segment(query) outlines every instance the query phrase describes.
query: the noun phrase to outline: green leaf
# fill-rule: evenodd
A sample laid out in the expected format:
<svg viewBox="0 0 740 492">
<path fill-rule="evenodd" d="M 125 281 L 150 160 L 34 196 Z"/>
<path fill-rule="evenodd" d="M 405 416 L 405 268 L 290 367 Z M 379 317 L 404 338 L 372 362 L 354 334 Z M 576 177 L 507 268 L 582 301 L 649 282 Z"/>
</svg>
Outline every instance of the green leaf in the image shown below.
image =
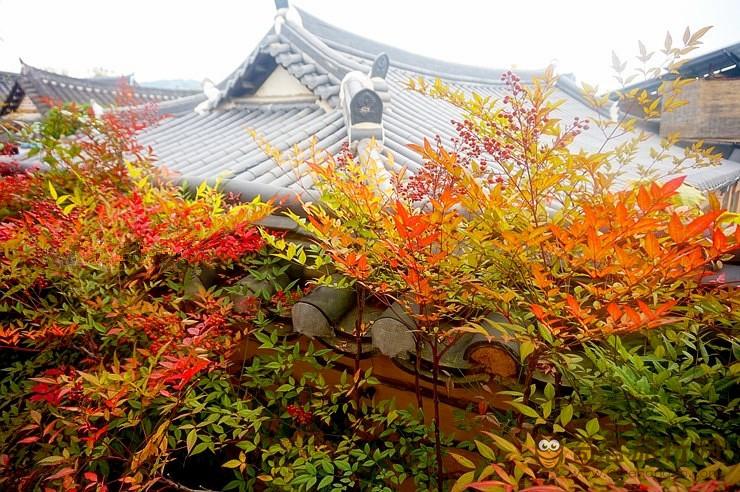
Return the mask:
<svg viewBox="0 0 740 492">
<path fill-rule="evenodd" d="M 594 435 L 598 433 L 600 428 L 599 423 L 597 418 L 593 418 L 587 422 L 586 427 L 586 431 L 588 432 L 589 436 Z"/>
<path fill-rule="evenodd" d="M 476 440 L 475 443 L 479 453 L 485 458 L 491 461 L 495 461 L 495 454 L 493 450 L 487 445 L 481 442 Z"/>
<path fill-rule="evenodd" d="M 196 429 L 192 429 L 188 434 L 186 440 L 186 448 L 189 455 L 191 451 L 197 440 L 197 434 Z"/>
<path fill-rule="evenodd" d="M 452 487 L 451 492 L 464 492 L 467 488 L 468 484 L 472 483 L 475 477 L 474 471 L 470 471 L 459 477 L 459 478 Z"/>
<path fill-rule="evenodd" d="M 573 406 L 571 404 L 564 406 L 561 412 L 559 417 L 561 426 L 566 426 L 571 420 L 573 416 Z"/>
<path fill-rule="evenodd" d="M 520 359 L 523 363 L 527 357 L 528 356 L 533 352 L 535 347 L 533 342 L 529 341 L 526 341 L 521 344 L 520 349 Z"/>
<path fill-rule="evenodd" d="M 226 468 L 238 468 L 243 463 L 237 459 L 232 459 L 223 464 L 222 466 Z"/>
<path fill-rule="evenodd" d="M 329 485 L 333 482 L 333 478 L 335 478 L 331 475 L 328 475 L 323 478 L 319 483 L 317 489 L 321 489 Z"/>
<path fill-rule="evenodd" d="M 48 181 L 48 186 L 51 197 L 55 200 L 58 198 L 58 194 L 56 190 L 51 181 Z"/>
<path fill-rule="evenodd" d="M 63 462 L 67 459 L 62 456 L 49 456 L 47 457 L 42 459 L 37 462 L 38 465 L 46 466 L 47 465 L 55 465 Z"/>
<path fill-rule="evenodd" d="M 495 442 L 498 447 L 504 451 L 518 454 L 518 450 L 513 444 L 502 437 L 492 433 L 486 432 L 486 434 L 490 436 Z"/>
<path fill-rule="evenodd" d="M 294 388 L 294 386 L 286 383 L 286 384 L 281 385 L 277 390 L 277 392 L 285 392 L 292 391 Z"/>
<path fill-rule="evenodd" d="M 540 417 L 536 411 L 530 407 L 521 403 L 517 402 L 509 402 L 509 404 L 525 416 L 533 418 L 538 418 Z"/>
<path fill-rule="evenodd" d="M 544 393 L 545 397 L 549 400 L 553 400 L 555 396 L 555 391 L 554 387 L 551 383 L 547 383 L 546 388 L 545 386 Z"/>
<path fill-rule="evenodd" d="M 191 454 L 192 455 L 196 455 L 201 453 L 207 449 L 208 449 L 209 443 L 205 442 L 201 442 L 195 446 Z"/>
<path fill-rule="evenodd" d="M 256 449 L 256 445 L 253 442 L 249 441 L 242 441 L 237 444 L 237 448 L 238 447 L 248 453 Z"/>
<path fill-rule="evenodd" d="M 475 468 L 475 464 L 469 459 L 465 457 L 455 453 L 449 453 L 452 458 L 456 461 L 462 466 L 469 469 L 473 469 Z"/>
<path fill-rule="evenodd" d="M 329 474 L 333 474 L 334 472 L 334 468 L 330 461 L 323 461 L 320 463 L 321 467 L 325 473 Z"/>
</svg>

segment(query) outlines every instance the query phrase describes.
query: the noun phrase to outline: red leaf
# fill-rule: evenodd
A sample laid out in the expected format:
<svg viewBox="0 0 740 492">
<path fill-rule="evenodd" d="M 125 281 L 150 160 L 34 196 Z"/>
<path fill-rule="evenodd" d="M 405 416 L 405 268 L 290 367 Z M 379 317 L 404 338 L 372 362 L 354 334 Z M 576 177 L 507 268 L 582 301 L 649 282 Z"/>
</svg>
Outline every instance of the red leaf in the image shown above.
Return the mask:
<svg viewBox="0 0 740 492">
<path fill-rule="evenodd" d="M 28 444 L 36 442 L 41 438 L 38 436 L 31 436 L 18 441 L 19 444 Z"/>
<path fill-rule="evenodd" d="M 714 250 L 718 253 L 724 252 L 727 247 L 727 237 L 719 227 L 716 227 L 713 231 L 712 239 L 712 243 Z"/>
<path fill-rule="evenodd" d="M 65 467 L 60 470 L 56 473 L 46 478 L 46 480 L 53 480 L 67 476 L 72 474 L 75 473 L 75 469 L 71 467 Z"/>
<path fill-rule="evenodd" d="M 549 485 L 535 485 L 537 486 L 528 487 L 520 490 L 520 492 L 565 492 L 565 489 L 561 488 L 557 486 Z"/>
<path fill-rule="evenodd" d="M 624 310 L 628 316 L 632 321 L 634 325 L 639 325 L 642 321 L 639 315 L 635 310 L 628 306 L 624 306 Z"/>
<path fill-rule="evenodd" d="M 492 487 L 496 487 L 503 488 L 504 492 L 509 492 L 513 491 L 513 487 L 511 485 L 501 481 L 495 480 L 485 481 L 475 482 L 468 485 L 468 487 L 478 491 L 485 492 L 489 491 Z"/>
<path fill-rule="evenodd" d="M 640 310 L 649 320 L 652 320 L 656 318 L 655 314 L 649 307 L 646 303 L 640 300 L 637 300 L 637 303 Z"/>
<path fill-rule="evenodd" d="M 539 306 L 531 303 L 530 308 L 532 312 L 539 320 L 543 320 L 546 318 L 546 314 L 544 310 Z"/>
<path fill-rule="evenodd" d="M 667 197 L 675 193 L 678 188 L 685 182 L 686 176 L 681 176 L 676 178 L 672 179 L 665 183 L 662 187 L 662 191 L 663 197 Z"/>
<path fill-rule="evenodd" d="M 612 318 L 616 321 L 620 319 L 622 315 L 622 311 L 619 308 L 615 303 L 609 303 L 607 306 L 607 310 Z"/>
</svg>

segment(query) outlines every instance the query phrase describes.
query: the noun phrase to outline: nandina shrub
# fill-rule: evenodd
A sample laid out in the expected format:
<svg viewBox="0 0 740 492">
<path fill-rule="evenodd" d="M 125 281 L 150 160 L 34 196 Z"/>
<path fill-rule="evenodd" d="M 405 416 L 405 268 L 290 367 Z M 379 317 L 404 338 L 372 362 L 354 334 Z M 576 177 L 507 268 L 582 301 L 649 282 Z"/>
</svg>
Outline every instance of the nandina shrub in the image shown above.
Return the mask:
<svg viewBox="0 0 740 492">
<path fill-rule="evenodd" d="M 23 170 L 17 165 L 4 166 L 0 186 L 0 358 L 9 375 L 3 380 L 2 427 L 2 487 L 35 488 L 46 486 L 67 490 L 104 488 L 115 479 L 135 490 L 151 479 L 159 461 L 167 462 L 162 442 L 169 427 L 158 427 L 168 411 L 179 411 L 180 401 L 205 373 L 226 373 L 230 353 L 257 323 L 259 302 L 252 311 L 235 311 L 227 290 L 206 291 L 197 276 L 207 268 L 235 281 L 264 255 L 264 242 L 254 223 L 272 210 L 265 203 L 227 204 L 220 193 L 203 185 L 191 196 L 161 182 L 150 162 L 150 158 L 131 136 L 152 116 L 145 111 L 143 123 L 134 109 L 95 118 L 86 108 L 66 106 L 54 109 L 46 120 L 25 130 L 18 136 L 31 145 L 45 170 Z"/>
<path fill-rule="evenodd" d="M 680 194 L 684 179 L 680 174 L 688 166 L 710 166 L 718 157 L 695 145 L 676 157 L 668 150 L 677 137 L 668 138 L 650 153 L 653 162 L 636 162 L 633 149 L 645 140 L 638 132 L 624 142 L 610 142 L 613 135 L 629 135 L 636 122 L 603 118 L 562 121 L 557 113 L 556 80 L 551 71 L 528 86 L 512 73 L 502 75 L 508 94 L 499 101 L 466 96 L 437 83 L 411 82 L 412 89 L 446 100 L 462 109 L 466 119 L 458 125 L 460 137 L 451 151 L 427 144 L 419 149 L 435 175 L 446 175 L 449 183 L 463 190 L 461 204 L 472 216 L 470 248 L 490 253 L 487 266 L 478 270 L 478 288 L 491 310 L 503 314 L 508 323 L 486 323 L 519 344 L 523 370 L 521 391 L 507 391 L 520 426 L 497 444 L 517 463 L 518 477 L 500 461 L 485 476 L 496 475 L 486 486 L 504 485 L 515 488 L 543 476 L 565 488 L 649 483 L 658 490 L 661 478 L 675 486 L 729 473 L 722 460 L 731 462 L 737 451 L 736 443 L 723 440 L 722 433 L 734 435 L 738 420 L 729 417 L 738 403 L 730 396 L 737 381 L 730 368 L 736 365 L 737 308 L 740 292 L 731 286 L 703 281 L 740 246 L 740 230 L 711 194 L 703 207 L 686 203 Z M 567 460 L 563 467 L 546 470 L 514 453 L 514 449 L 534 451 L 532 437 L 523 429 L 529 425 L 610 459 Z M 593 124 L 604 132 L 605 140 L 598 153 L 576 151 L 579 133 Z M 692 36 L 687 29 L 683 48 L 671 48 L 669 36 L 664 52 L 673 71 L 678 58 L 695 47 L 701 34 Z M 640 174 L 636 182 L 624 184 L 617 180 L 625 165 Z M 676 400 L 704 402 L 707 411 L 680 410 Z M 726 414 L 731 422 L 719 432 L 715 413 Z M 670 336 L 677 344 L 647 344 L 661 336 Z M 649 405 L 642 416 L 652 424 L 642 424 L 634 408 Z M 534 378 L 549 381 L 543 398 Z M 636 474 L 628 482 L 615 479 L 629 469 Z M 616 349 L 623 342 L 635 347 L 629 355 Z M 609 460 L 631 462 L 620 470 L 609 465 Z M 676 104 L 674 95 L 666 93 L 666 111 Z M 595 104 L 604 104 L 588 89 L 585 97 Z M 589 421 L 585 428 L 570 421 L 575 416 Z M 488 332 L 474 323 L 462 330 Z M 676 337 L 675 333 L 692 332 L 698 338 Z M 723 340 L 719 345 L 698 342 L 704 339 Z M 615 389 L 609 397 L 601 381 Z M 687 81 L 677 81 L 671 88 L 681 88 Z M 667 351 L 675 351 L 669 361 L 663 359 Z M 625 66 L 615 57 L 618 72 Z"/>
<path fill-rule="evenodd" d="M 677 368 L 661 369 L 660 355 L 649 348 L 628 358 L 639 378 L 653 378 L 656 404 L 646 415 L 675 424 L 697 418 L 700 431 L 688 425 L 671 433 L 660 425 L 640 427 L 635 411 L 628 415 L 633 427 L 624 432 L 625 414 L 618 409 L 636 404 L 635 395 L 614 391 L 612 408 L 597 397 L 599 378 L 627 386 L 632 375 L 619 371 L 625 355 L 615 355 L 613 344 L 632 337 L 645 344 L 648 331 L 664 334 L 687 330 L 710 333 L 735 347 L 739 290 L 702 282 L 740 245 L 740 229 L 710 195 L 704 208 L 683 201 L 684 170 L 715 164 L 719 157 L 695 144 L 676 156 L 671 149 L 676 137 L 663 140 L 650 154 L 652 162 L 636 162 L 634 149 L 645 144 L 633 121 L 598 117 L 561 119 L 555 97 L 557 78 L 550 68 L 538 79 L 526 84 L 510 71 L 501 76 L 506 95 L 498 100 L 452 90 L 439 81 L 411 80 L 408 88 L 459 107 L 463 117 L 455 123 L 459 136 L 447 145 L 439 138 L 409 145 L 423 158 L 424 166 L 413 177 L 375 160 L 372 153 L 328 155 L 314 149 L 310 154 L 282 156 L 266 143 L 262 147 L 276 159 L 283 158 L 299 169 L 308 169 L 323 200 L 304 204 L 307 219 L 291 216 L 312 233 L 320 249 L 314 250 L 317 268 L 330 259 L 354 284 L 387 302 L 398 302 L 417 323 L 416 336 L 431 346 L 436 361 L 440 350 L 462 332 L 500 333 L 498 339 L 517 342 L 523 370 L 515 389 L 503 392 L 517 416 L 516 426 L 490 435 L 506 456 L 502 460 L 489 448 L 481 454 L 492 463 L 479 474 L 469 471 L 456 484 L 459 491 L 479 477 L 478 490 L 554 490 L 598 487 L 667 486 L 683 487 L 707 478 L 732 474 L 722 461 L 734 458 L 737 444 L 721 440 L 711 415 L 733 413 L 734 350 L 705 355 L 711 345 L 687 351 L 680 345 L 671 349 L 688 353 Z M 545 433 L 572 439 L 574 445 L 594 452 L 585 460 L 573 459 L 551 470 L 537 462 L 532 426 Z M 716 385 L 715 410 L 679 416 L 661 400 L 677 400 L 675 380 L 694 381 L 685 402 L 712 396 L 696 389 L 696 384 Z M 682 48 L 665 47 L 668 69 L 675 71 L 679 58 L 696 47 L 704 30 L 692 36 L 687 30 Z M 606 140 L 597 153 L 578 149 L 580 134 L 594 125 L 603 131 Z M 284 258 L 306 262 L 311 255 L 275 241 Z M 612 358 L 595 370 L 584 362 L 584 353 Z M 671 439 L 668 448 L 688 447 L 670 460 L 660 447 L 661 439 Z M 655 361 L 660 377 L 640 368 L 641 356 Z M 602 106 L 609 100 L 586 87 L 585 99 Z M 635 182 L 625 183 L 619 179 L 626 165 L 639 175 Z M 645 429 L 657 445 L 644 447 L 635 437 Z M 695 363 L 699 355 L 725 367 L 713 370 Z M 444 486 L 440 452 L 436 455 L 439 490 Z M 483 318 L 491 311 L 505 317 L 505 323 Z M 711 436 L 719 445 L 702 445 L 700 435 Z M 467 457 L 457 456 L 461 466 L 477 468 Z M 679 104 L 666 93 L 665 111 Z M 669 86 L 679 90 L 686 82 L 678 80 Z M 621 73 L 624 64 L 615 56 L 615 66 Z M 706 381 L 691 371 L 707 371 Z M 578 398 L 579 391 L 589 389 L 588 398 Z M 709 489 L 720 487 L 720 482 L 709 482 Z M 604 458 L 589 461 L 596 452 Z"/>
<path fill-rule="evenodd" d="M 275 283 L 275 293 L 254 293 L 238 282 L 250 272 L 258 272 L 261 280 L 273 281 L 289 267 L 269 253 L 267 242 L 280 234 L 256 229 L 255 222 L 273 210 L 272 205 L 256 201 L 243 204 L 205 185 L 184 191 L 167 184 L 151 164 L 151 156 L 131 138 L 140 125 L 133 111 L 124 118 L 116 112 L 98 120 L 83 107 L 65 106 L 51 112 L 49 119 L 24 130 L 19 136 L 33 148 L 43 170 L 4 166 L 0 179 L 0 367 L 0 488 L 18 490 L 155 490 L 193 488 L 253 490 L 257 488 L 394 490 L 407 480 L 428 489 L 432 430 L 417 420 L 415 413 L 396 409 L 388 402 L 363 403 L 362 420 L 354 418 L 349 395 L 377 382 L 370 374 L 342 375 L 338 384 L 328 384 L 321 373 L 332 368 L 336 354 L 280 338 L 271 325 L 282 323 L 290 308 L 311 286 Z M 244 360 L 242 353 L 259 345 L 259 355 Z"/>
</svg>

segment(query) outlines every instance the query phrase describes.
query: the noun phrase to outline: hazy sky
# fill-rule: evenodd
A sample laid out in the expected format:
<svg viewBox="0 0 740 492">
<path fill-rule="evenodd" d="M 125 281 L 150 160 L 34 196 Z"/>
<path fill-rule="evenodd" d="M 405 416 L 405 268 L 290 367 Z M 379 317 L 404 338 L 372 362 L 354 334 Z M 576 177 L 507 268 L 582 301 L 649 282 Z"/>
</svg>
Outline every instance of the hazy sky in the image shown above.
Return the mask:
<svg viewBox="0 0 740 492">
<path fill-rule="evenodd" d="M 668 28 L 679 38 L 687 24 L 693 30 L 706 25 L 715 26 L 705 38 L 704 52 L 740 41 L 740 0 L 687 0 L 553 1 L 517 0 L 503 1 L 463 0 L 445 1 L 423 0 L 297 0 L 293 3 L 331 23 L 359 34 L 411 51 L 445 60 L 501 68 L 540 68 L 555 60 L 561 73 L 574 72 L 582 80 L 610 84 L 610 53 L 613 48 L 624 58 L 637 53 L 637 39 L 658 48 Z M 89 76 L 95 66 L 117 73 L 134 73 L 138 81 L 179 78 L 200 80 L 207 76 L 219 82 L 244 59 L 272 25 L 274 6 L 273 0 L 0 0 L 0 70 L 18 71 L 18 56 L 33 66 L 63 70 L 73 76 Z"/>
</svg>

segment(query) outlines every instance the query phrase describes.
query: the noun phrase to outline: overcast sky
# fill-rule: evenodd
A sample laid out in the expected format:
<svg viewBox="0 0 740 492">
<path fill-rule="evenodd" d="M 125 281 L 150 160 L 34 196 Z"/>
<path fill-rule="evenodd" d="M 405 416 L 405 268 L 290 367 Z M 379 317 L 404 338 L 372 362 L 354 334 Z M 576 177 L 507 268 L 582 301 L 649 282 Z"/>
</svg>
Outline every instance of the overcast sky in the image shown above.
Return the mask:
<svg viewBox="0 0 740 492">
<path fill-rule="evenodd" d="M 610 83 L 610 55 L 612 48 L 625 58 L 637 53 L 637 39 L 655 47 L 661 46 L 667 28 L 673 31 L 678 39 L 687 25 L 694 30 L 707 25 L 715 26 L 705 38 L 704 52 L 740 41 L 740 0 L 682 0 L 558 1 L 512 0 L 506 1 L 462 0 L 446 1 L 424 0 L 297 0 L 292 3 L 332 23 L 355 33 L 414 52 L 445 60 L 499 68 L 540 68 L 555 60 L 561 73 L 574 72 L 579 79 L 606 85 Z M 134 73 L 138 81 L 165 79 L 223 79 L 244 59 L 272 25 L 274 6 L 273 0 L 0 0 L 0 70 L 19 71 L 18 58 L 38 67 L 65 71 L 72 76 L 89 76 L 93 68 L 100 67 L 118 74 Z"/>
</svg>

